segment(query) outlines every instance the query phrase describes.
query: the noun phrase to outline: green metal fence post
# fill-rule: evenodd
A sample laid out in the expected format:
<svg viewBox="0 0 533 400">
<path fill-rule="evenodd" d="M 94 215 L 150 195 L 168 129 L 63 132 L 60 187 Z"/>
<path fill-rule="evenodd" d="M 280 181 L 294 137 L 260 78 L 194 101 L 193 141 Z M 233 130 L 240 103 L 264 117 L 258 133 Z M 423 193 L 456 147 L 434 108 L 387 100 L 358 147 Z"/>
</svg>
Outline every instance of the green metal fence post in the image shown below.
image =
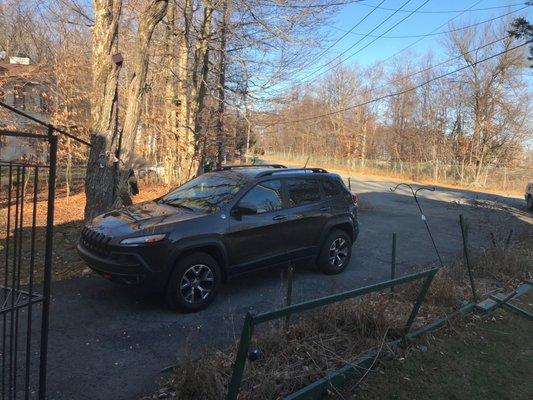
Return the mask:
<svg viewBox="0 0 533 400">
<path fill-rule="evenodd" d="M 392 249 L 391 268 L 391 280 L 395 279 L 396 271 L 396 233 L 393 233 L 392 240 Z M 391 292 L 394 292 L 394 286 L 391 286 Z"/>
<path fill-rule="evenodd" d="M 438 270 L 434 270 L 434 272 L 429 275 L 424 282 L 420 290 L 416 300 L 413 306 L 413 308 L 410 314 L 404 329 L 403 336 L 405 338 L 409 331 L 417 315 L 421 305 L 425 298 L 428 290 L 437 271 Z"/>
<path fill-rule="evenodd" d="M 459 219 L 461 229 L 463 245 L 463 249 L 465 261 L 469 277 L 473 298 L 474 302 L 478 301 L 477 293 L 475 288 L 475 284 L 472 272 L 469 253 L 468 246 L 468 226 L 464 224 L 464 219 L 462 214 L 460 214 Z"/>
<path fill-rule="evenodd" d="M 292 303 L 292 293 L 293 279 L 294 267 L 290 261 L 286 273 L 286 287 L 285 306 L 290 306 Z M 287 314 L 284 321 L 283 329 L 283 333 L 286 334 L 288 333 L 290 321 L 290 314 Z"/>
<path fill-rule="evenodd" d="M 254 324 L 253 317 L 249 311 L 245 317 L 244 323 L 237 353 L 233 368 L 233 371 L 226 398 L 226 400 L 237 400 L 238 395 L 246 362 L 247 355 L 249 350 L 250 343 L 253 333 Z"/>
</svg>

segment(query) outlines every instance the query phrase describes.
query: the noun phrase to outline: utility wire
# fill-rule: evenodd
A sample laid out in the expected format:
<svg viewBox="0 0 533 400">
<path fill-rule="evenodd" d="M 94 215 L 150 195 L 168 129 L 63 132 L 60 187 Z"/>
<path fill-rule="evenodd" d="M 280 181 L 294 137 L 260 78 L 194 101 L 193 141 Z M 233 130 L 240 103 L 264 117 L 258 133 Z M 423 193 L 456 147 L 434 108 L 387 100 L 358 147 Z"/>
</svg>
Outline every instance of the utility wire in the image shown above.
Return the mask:
<svg viewBox="0 0 533 400">
<path fill-rule="evenodd" d="M 528 42 L 518 45 L 507 49 L 482 59 L 466 65 L 462 67 L 434 77 L 418 85 L 404 90 L 382 96 L 341 109 L 315 116 L 285 121 L 281 121 L 267 125 L 267 127 L 272 126 L 291 123 L 303 122 L 337 114 L 379 101 L 389 98 L 405 94 L 420 88 L 430 83 L 461 71 L 492 59 L 501 55 L 529 44 Z"/>
<path fill-rule="evenodd" d="M 513 37 L 510 35 L 497 39 L 478 47 L 468 51 L 462 54 L 429 66 L 425 68 L 418 70 L 410 74 L 405 76 L 401 76 L 400 78 L 389 81 L 386 83 L 375 86 L 361 92 L 359 95 L 363 95 L 374 91 L 377 89 L 387 86 L 391 83 L 396 83 L 407 79 L 422 73 L 433 69 L 446 64 L 457 59 L 461 59 L 464 55 L 476 52 L 482 49 L 504 40 Z"/>
<path fill-rule="evenodd" d="M 412 0 L 408 0 L 403 3 L 401 7 L 397 9 L 385 19 L 371 30 L 367 35 L 372 33 L 384 24 L 397 13 L 401 9 Z M 328 62 L 321 66 L 321 67 L 299 79 L 300 82 L 304 82 L 307 78 L 311 77 L 315 77 L 322 74 L 315 75 L 317 72 L 326 67 L 335 61 L 335 59 L 333 59 Z M 339 55 L 341 56 L 345 54 L 364 40 L 368 36 L 364 36 Z M 426 1 L 423 5 L 430 1 L 426 0 Z M 397 24 L 392 27 L 398 26 Z"/>
<path fill-rule="evenodd" d="M 469 7 L 467 9 L 463 10 L 458 14 L 442 24 L 435 28 L 428 33 L 430 34 L 440 29 L 444 26 L 448 25 L 450 22 L 459 17 L 465 13 L 469 11 L 474 7 L 485 0 L 478 0 Z M 424 39 L 424 37 L 421 37 L 409 45 L 403 48 L 399 51 L 393 54 L 385 59 L 381 61 L 382 64 L 388 61 L 394 57 L 400 54 Z M 295 83 L 298 85 L 304 82 L 300 79 Z"/>
<path fill-rule="evenodd" d="M 324 71 L 317 75 L 315 77 L 323 74 L 335 68 L 362 51 L 374 43 L 381 38 L 387 33 L 402 23 L 414 14 L 414 12 L 412 12 L 407 15 L 380 35 L 375 38 L 364 46 L 360 48 L 356 51 L 345 58 L 340 60 L 338 63 L 330 67 Z M 421 8 L 427 4 L 431 0 L 427 0 L 415 9 L 417 10 Z M 367 37 L 363 37 L 363 39 L 365 38 Z"/>
<path fill-rule="evenodd" d="M 483 2 L 485 0 L 478 0 L 465 10 L 463 10 L 455 16 L 451 18 L 447 21 L 432 30 L 432 31 L 428 32 L 428 35 L 431 34 L 445 26 L 449 24 L 454 20 L 458 18 L 467 12 L 471 11 L 474 7 Z M 415 45 L 423 40 L 427 36 L 422 36 L 424 37 L 419 38 L 412 43 L 395 53 L 380 62 L 384 63 L 388 61 L 394 57 Z"/>
<path fill-rule="evenodd" d="M 454 17 L 451 18 L 428 33 L 431 34 L 436 31 L 447 25 L 455 19 L 459 17 L 467 12 L 473 10 L 471 9 L 485 0 L 478 0 L 469 7 L 467 9 L 463 10 L 458 14 Z M 404 48 L 381 61 L 382 64 L 386 62 L 395 57 L 424 39 L 427 36 L 423 36 Z M 298 85 L 304 83 L 302 79 L 298 79 L 295 84 Z M 280 92 L 284 90 L 283 88 Z"/>
<path fill-rule="evenodd" d="M 306 64 L 308 65 L 312 65 L 320 60 L 320 58 L 324 55 L 336 45 L 349 34 L 358 26 L 363 22 L 375 11 L 376 11 L 378 6 L 376 6 L 354 25 L 332 44 L 311 61 Z M 386 0 L 382 0 L 378 5 L 379 5 L 383 4 Z"/>
<path fill-rule="evenodd" d="M 455 32 L 478 26 L 507 16 L 522 10 L 523 10 L 529 7 L 524 5 L 524 7 L 514 10 L 500 16 L 491 18 L 486 20 L 462 27 L 457 28 L 445 31 L 433 32 L 425 34 L 411 35 L 401 35 L 383 36 L 378 36 L 380 37 L 386 39 L 395 39 L 416 38 L 432 36 Z M 358 36 L 379 37 L 376 35 L 366 35 L 362 33 L 353 32 L 351 31 L 345 31 L 344 37 L 349 34 Z M 339 29 L 340 28 L 332 27 L 335 29 Z"/>
<path fill-rule="evenodd" d="M 479 8 L 468 10 L 471 11 L 482 11 L 512 7 L 520 5 L 528 4 L 530 2 L 521 2 L 507 5 Z M 466 10 L 424 10 L 420 11 L 416 11 L 417 13 L 424 14 L 436 14 L 453 13 L 465 11 Z M 368 7 L 375 7 L 372 5 L 361 2 L 357 2 L 357 5 Z M 392 11 L 393 9 L 385 7 L 378 7 L 379 9 L 384 10 Z M 402 12 L 409 12 L 413 10 L 402 10 Z"/>
<path fill-rule="evenodd" d="M 475 52 L 511 37 L 513 36 L 508 35 L 485 44 L 474 49 L 468 51 L 462 54 L 422 69 L 410 74 L 388 82 L 371 88 L 362 92 L 361 91 L 361 95 L 374 91 L 378 88 L 381 88 L 387 86 L 391 83 L 394 83 L 402 81 L 422 73 L 433 69 L 446 64 L 457 59 L 461 59 L 464 55 L 469 54 Z"/>
</svg>

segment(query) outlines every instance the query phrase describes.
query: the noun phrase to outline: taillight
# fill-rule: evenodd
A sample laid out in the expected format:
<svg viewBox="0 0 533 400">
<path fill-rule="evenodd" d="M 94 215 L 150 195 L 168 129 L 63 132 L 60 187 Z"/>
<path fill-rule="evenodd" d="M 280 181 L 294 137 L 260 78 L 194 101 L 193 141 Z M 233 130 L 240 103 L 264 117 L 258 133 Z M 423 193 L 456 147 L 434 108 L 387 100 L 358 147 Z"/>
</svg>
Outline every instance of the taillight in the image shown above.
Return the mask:
<svg viewBox="0 0 533 400">
<path fill-rule="evenodd" d="M 355 204 L 359 203 L 358 202 L 358 195 L 354 193 L 352 193 L 352 202 Z"/>
</svg>

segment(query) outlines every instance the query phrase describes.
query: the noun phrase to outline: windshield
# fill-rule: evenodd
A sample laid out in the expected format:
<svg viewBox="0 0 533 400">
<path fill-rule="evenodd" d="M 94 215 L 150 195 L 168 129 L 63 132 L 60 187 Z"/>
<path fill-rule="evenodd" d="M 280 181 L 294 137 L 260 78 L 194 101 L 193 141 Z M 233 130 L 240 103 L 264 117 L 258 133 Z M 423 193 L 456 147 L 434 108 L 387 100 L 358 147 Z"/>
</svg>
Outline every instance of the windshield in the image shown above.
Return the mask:
<svg viewBox="0 0 533 400">
<path fill-rule="evenodd" d="M 159 202 L 179 207 L 197 209 L 207 212 L 212 212 L 219 209 L 221 206 L 233 198 L 236 193 L 242 188 L 246 181 L 238 176 L 230 176 L 213 173 L 209 173 L 200 176 L 190 181 L 175 189 L 160 199 Z"/>
</svg>

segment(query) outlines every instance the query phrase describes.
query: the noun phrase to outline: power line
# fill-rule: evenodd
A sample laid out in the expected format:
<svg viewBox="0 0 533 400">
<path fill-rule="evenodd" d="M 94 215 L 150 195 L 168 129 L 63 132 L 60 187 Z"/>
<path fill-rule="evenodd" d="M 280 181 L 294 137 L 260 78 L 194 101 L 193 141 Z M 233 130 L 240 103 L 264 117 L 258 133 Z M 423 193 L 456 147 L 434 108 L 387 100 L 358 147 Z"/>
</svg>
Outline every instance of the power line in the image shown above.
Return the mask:
<svg viewBox="0 0 533 400">
<path fill-rule="evenodd" d="M 452 61 L 462 58 L 464 55 L 479 51 L 480 50 L 502 41 L 511 37 L 511 35 L 509 35 L 492 41 L 476 48 L 468 51 L 462 54 L 422 69 L 410 74 L 391 81 L 386 84 L 382 84 L 367 90 L 361 92 L 361 95 L 366 94 L 375 90 L 386 86 L 391 83 L 395 83 L 412 77 L 446 64 Z"/>
<path fill-rule="evenodd" d="M 379 5 L 383 4 L 386 0 L 382 0 L 380 3 L 369 12 L 361 19 L 347 31 L 331 45 L 317 56 L 311 62 L 307 63 L 307 65 L 311 65 L 320 60 L 320 58 L 336 45 L 349 34 L 358 26 L 368 18 L 373 12 L 377 10 Z"/>
<path fill-rule="evenodd" d="M 313 8 L 327 8 L 339 6 L 344 6 L 349 4 L 358 3 L 365 0 L 347 0 L 343 1 L 339 1 L 330 3 L 314 4 L 288 4 L 276 3 L 272 1 L 268 2 L 274 7 L 285 8 L 290 9 Z"/>
<path fill-rule="evenodd" d="M 407 0 L 403 4 L 385 19 L 364 36 L 351 46 L 340 54 L 340 56 L 344 55 L 350 50 L 361 42 L 370 34 L 379 28 L 411 1 L 412 0 Z M 335 59 L 333 59 L 323 65 L 319 68 L 309 74 L 306 75 L 302 78 L 298 80 L 303 83 L 307 78 L 314 76 L 316 77 L 316 73 L 325 67 L 329 65 L 335 61 Z M 425 5 L 430 0 L 425 0 L 427 1 L 421 5 Z M 393 26 L 394 28 L 397 24 Z M 321 75 L 321 73 L 317 75 Z"/>
<path fill-rule="evenodd" d="M 394 57 L 416 44 L 426 37 L 433 35 L 435 31 L 446 25 L 466 12 L 470 11 L 471 9 L 483 1 L 484 0 L 478 0 L 467 9 L 463 10 L 457 15 L 426 34 L 422 35 L 414 42 L 397 52 L 383 60 L 382 63 L 384 63 Z M 317 75 L 318 76 L 323 74 L 342 64 L 344 62 L 350 58 L 354 56 L 379 39 L 379 35 L 376 39 L 370 42 L 365 46 L 338 63 Z M 500 16 L 483 22 L 482 23 L 490 22 L 496 19 L 502 18 L 508 15 L 521 10 L 528 7 L 527 6 L 520 9 L 514 10 L 514 11 Z M 453 31 L 457 31 L 468 28 L 469 26 L 451 30 Z M 412 15 L 411 12 L 405 19 Z M 482 24 L 480 23 L 475 25 Z"/>
<path fill-rule="evenodd" d="M 501 6 L 496 6 L 480 8 L 472 9 L 467 11 L 482 11 L 498 9 L 517 6 L 518 5 L 524 5 L 524 4 L 528 5 L 529 2 L 522 2 Z M 420 11 L 415 11 L 416 13 L 423 14 L 437 14 L 452 13 L 466 11 L 464 10 L 424 10 Z M 368 7 L 375 7 L 372 5 L 361 2 L 357 2 L 357 5 Z M 379 9 L 384 10 L 392 11 L 393 9 L 385 7 L 378 7 Z M 414 10 L 402 10 L 402 12 L 410 12 Z"/>
<path fill-rule="evenodd" d="M 471 10 L 476 6 L 484 1 L 485 0 L 478 0 L 465 10 L 462 11 L 458 14 L 442 24 L 435 28 L 427 34 L 431 34 L 445 26 L 446 26 L 454 20 L 458 18 L 467 12 Z M 424 39 L 425 39 L 426 36 L 422 36 L 424 37 L 419 38 L 412 43 L 407 46 L 403 48 L 399 51 L 393 54 L 382 61 L 382 63 L 384 63 L 388 61 L 394 57 L 415 45 Z"/>
<path fill-rule="evenodd" d="M 381 38 L 387 33 L 402 23 L 414 14 L 414 11 L 418 10 L 427 4 L 431 0 L 427 0 L 419 6 L 412 12 L 411 12 L 384 32 L 373 40 L 368 43 L 347 57 L 343 59 L 336 64 L 323 71 L 317 75 L 314 75 L 314 77 L 321 75 L 327 72 L 340 65 L 344 62 L 351 58 L 374 43 Z M 341 57 L 344 54 L 362 40 L 366 38 L 369 35 L 366 35 L 353 46 L 346 51 L 341 53 Z M 404 7 L 403 6 L 408 3 L 404 3 L 400 9 Z M 389 18 L 395 14 L 394 12 Z M 325 64 L 326 66 L 332 62 Z M 317 73 L 320 69 L 314 72 Z M 378 27 L 383 24 L 382 22 Z M 388 18 L 386 19 L 384 23 Z"/>
<path fill-rule="evenodd" d="M 492 55 L 459 68 L 437 76 L 430 79 L 418 85 L 404 90 L 382 96 L 351 106 L 341 109 L 322 114 L 317 116 L 309 117 L 286 121 L 281 121 L 267 125 L 267 127 L 272 126 L 290 123 L 303 122 L 337 114 L 379 101 L 389 98 L 405 94 L 418 89 L 428 84 L 461 71 L 492 59 L 508 52 L 524 46 L 528 44 L 527 42 L 507 49 Z"/>
<path fill-rule="evenodd" d="M 430 34 L 440 29 L 448 24 L 455 19 L 459 17 L 484 1 L 485 0 L 478 0 L 472 4 L 472 5 L 455 16 L 451 18 L 428 33 Z M 404 48 L 381 61 L 381 63 L 384 63 L 408 49 L 424 39 L 424 37 L 418 39 L 409 45 Z M 303 83 L 303 79 L 298 79 L 297 84 Z"/>
<path fill-rule="evenodd" d="M 408 35 L 400 35 L 384 36 L 380 36 L 381 38 L 388 39 L 396 39 L 415 38 L 433 36 L 438 35 L 455 32 L 463 30 L 484 24 L 507 16 L 525 9 L 529 6 L 524 6 L 524 7 L 514 10 L 505 14 L 472 24 L 466 26 L 445 31 L 426 33 L 428 34 Z M 366 35 L 362 33 L 353 32 L 351 31 L 345 31 L 344 37 L 349 34 L 359 36 L 378 37 L 378 35 Z M 340 28 L 332 27 L 335 29 L 339 29 Z"/>
</svg>

